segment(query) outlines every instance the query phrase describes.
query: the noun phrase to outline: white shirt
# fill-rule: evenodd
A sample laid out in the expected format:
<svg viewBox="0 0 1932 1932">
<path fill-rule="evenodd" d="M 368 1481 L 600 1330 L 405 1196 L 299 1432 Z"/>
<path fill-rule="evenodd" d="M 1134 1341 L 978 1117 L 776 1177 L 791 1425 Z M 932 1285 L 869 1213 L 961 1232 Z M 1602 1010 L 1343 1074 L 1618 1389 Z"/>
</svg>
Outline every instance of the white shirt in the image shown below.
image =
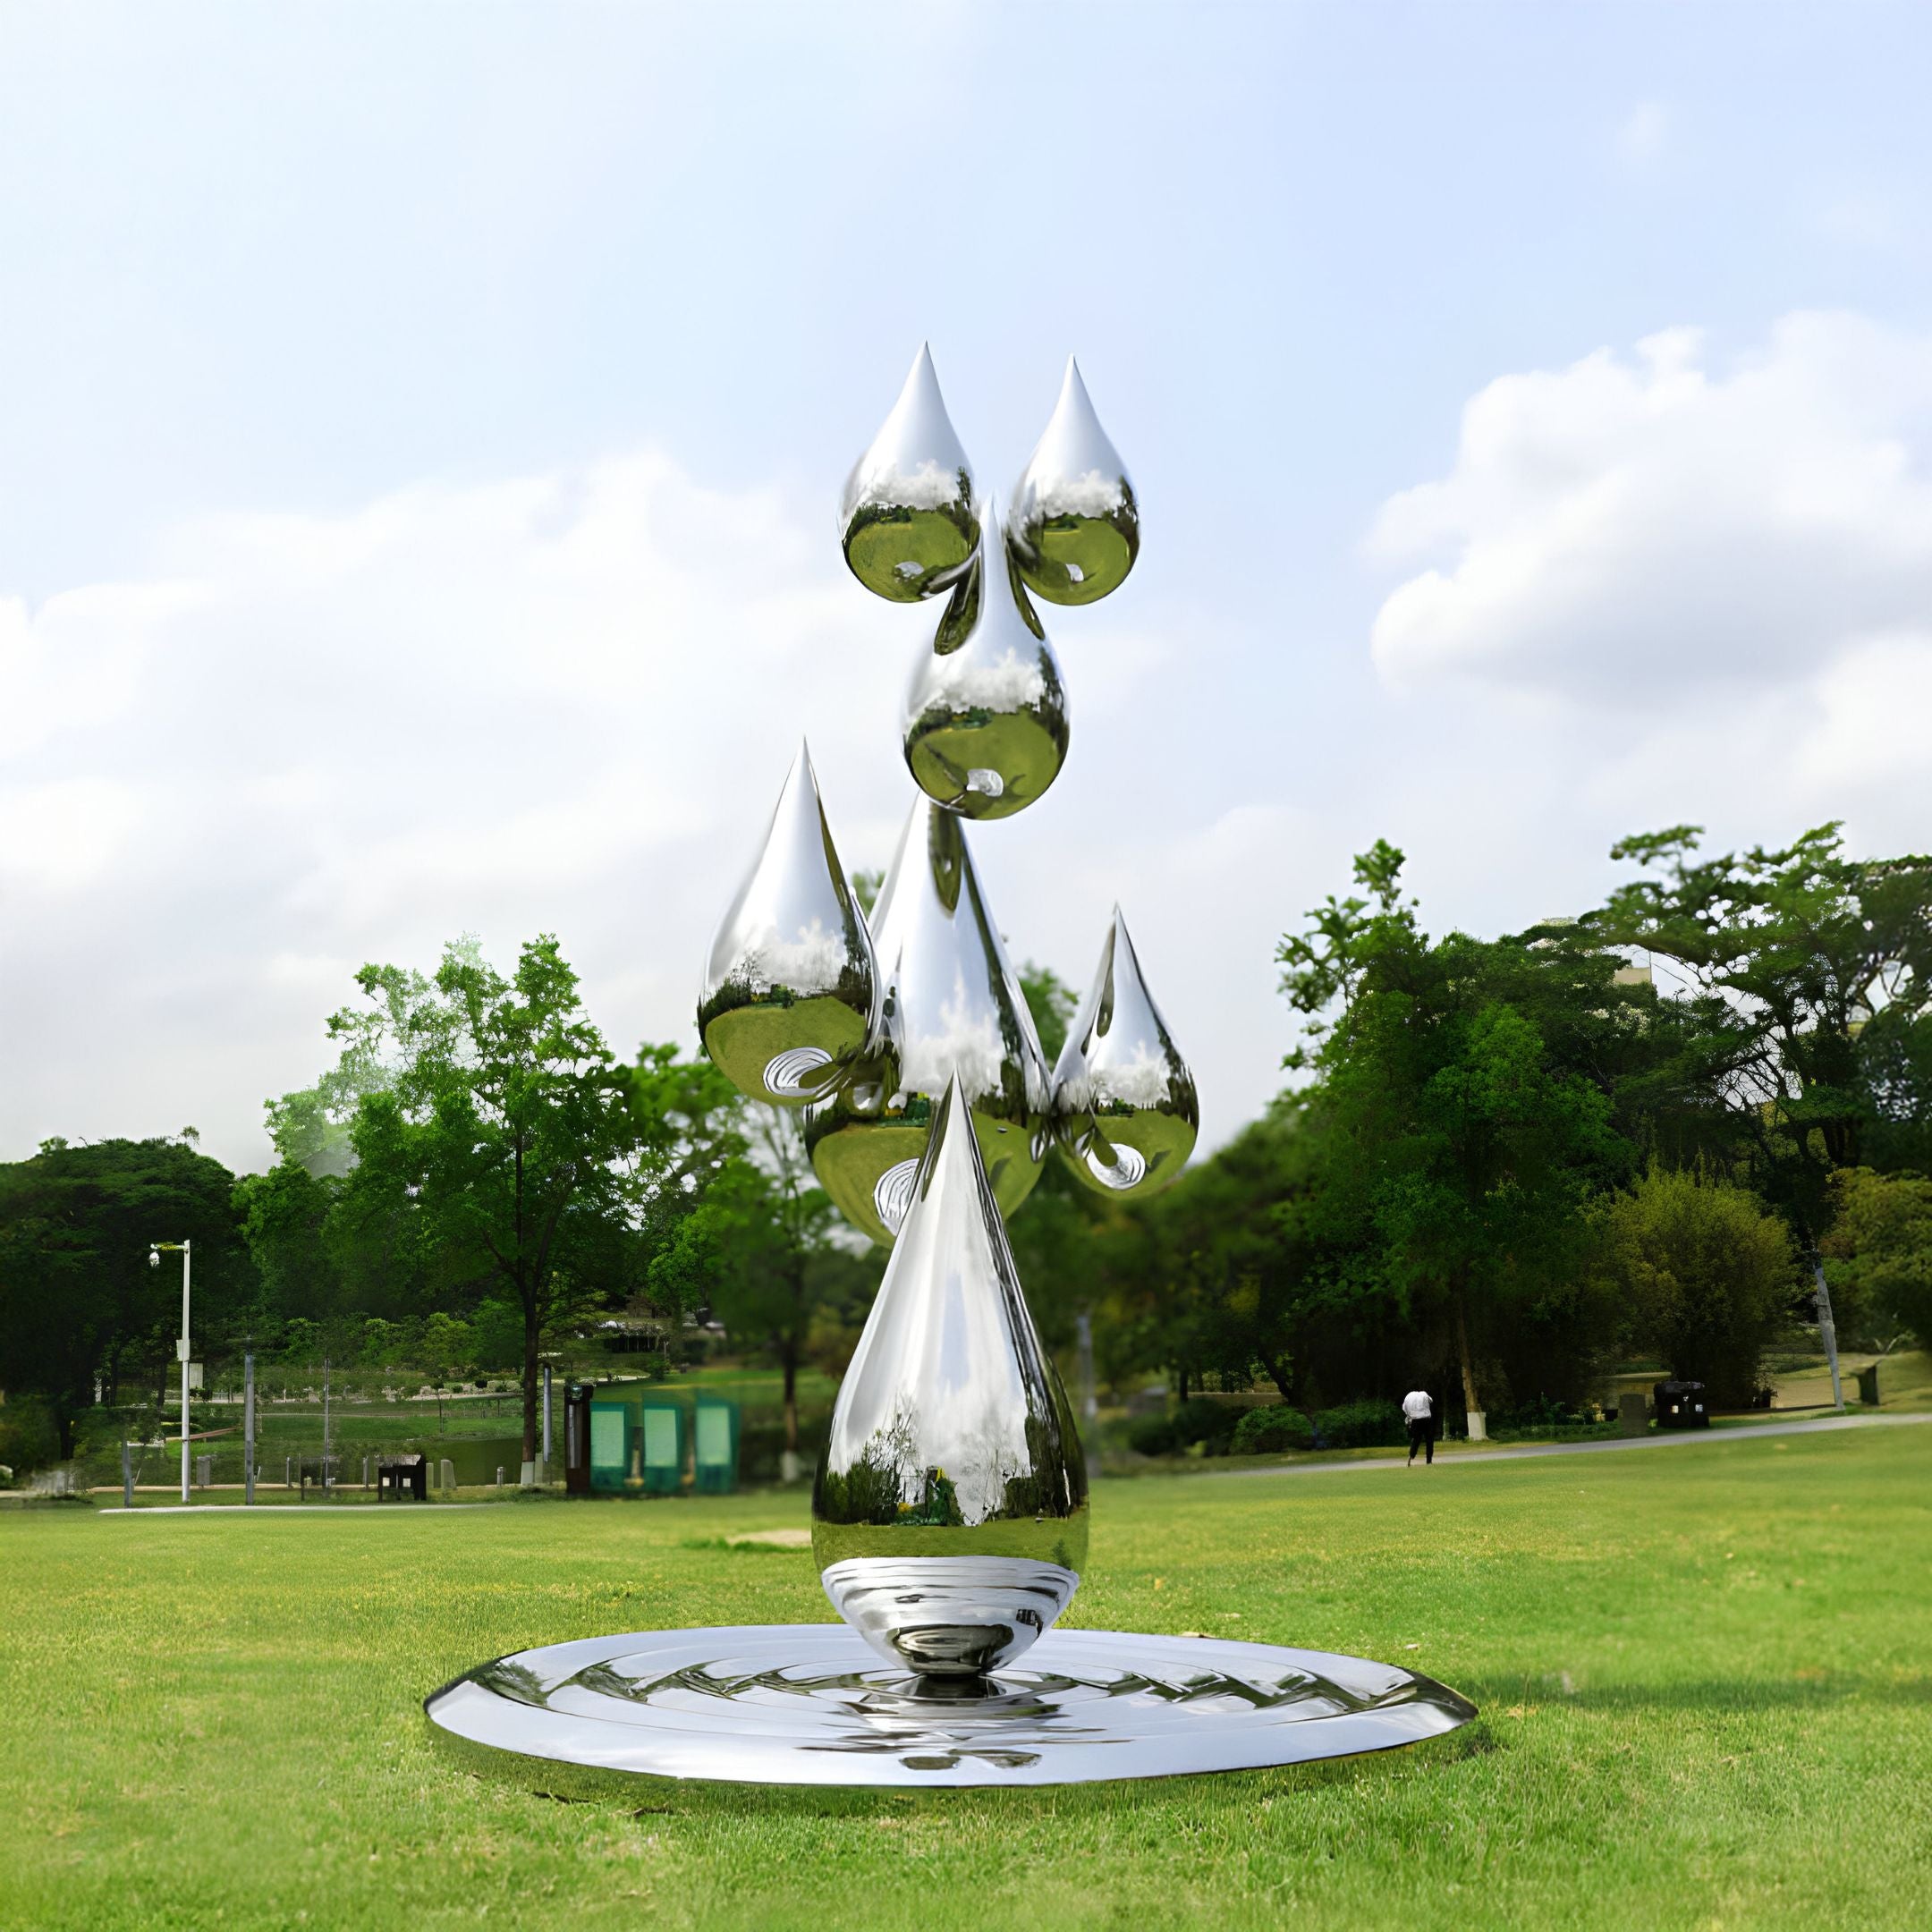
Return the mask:
<svg viewBox="0 0 1932 1932">
<path fill-rule="evenodd" d="M 1411 1393 L 1403 1399 L 1402 1408 L 1404 1417 L 1410 1419 L 1429 1419 L 1433 1413 L 1432 1398 L 1425 1392 L 1418 1390 Z"/>
</svg>

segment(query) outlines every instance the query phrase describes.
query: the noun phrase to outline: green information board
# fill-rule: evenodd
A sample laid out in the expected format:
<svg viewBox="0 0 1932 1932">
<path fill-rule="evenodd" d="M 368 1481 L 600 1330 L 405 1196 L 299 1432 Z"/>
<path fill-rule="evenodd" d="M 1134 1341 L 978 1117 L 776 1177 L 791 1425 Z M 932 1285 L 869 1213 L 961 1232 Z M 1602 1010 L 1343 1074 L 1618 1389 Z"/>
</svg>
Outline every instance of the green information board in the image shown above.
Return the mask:
<svg viewBox="0 0 1932 1932">
<path fill-rule="evenodd" d="M 704 1493 L 729 1493 L 736 1488 L 739 1450 L 739 1405 L 732 1401 L 699 1397 L 695 1410 L 694 1488 Z"/>
<path fill-rule="evenodd" d="M 633 1410 L 626 1402 L 593 1401 L 590 1404 L 589 1432 L 590 1470 L 592 1489 L 606 1492 L 621 1490 L 629 1473 Z"/>
<path fill-rule="evenodd" d="M 683 1408 L 678 1404 L 646 1402 L 641 1407 L 641 1473 L 645 1490 L 657 1494 L 672 1493 L 682 1487 L 684 1456 Z"/>
</svg>

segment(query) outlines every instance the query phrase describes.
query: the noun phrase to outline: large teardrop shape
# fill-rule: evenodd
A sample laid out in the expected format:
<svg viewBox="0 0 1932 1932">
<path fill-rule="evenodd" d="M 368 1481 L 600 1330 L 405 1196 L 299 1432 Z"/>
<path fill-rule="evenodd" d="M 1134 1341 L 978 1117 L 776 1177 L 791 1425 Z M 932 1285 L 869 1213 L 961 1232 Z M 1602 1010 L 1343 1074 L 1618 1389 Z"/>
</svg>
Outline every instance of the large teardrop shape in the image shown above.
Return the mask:
<svg viewBox="0 0 1932 1932">
<path fill-rule="evenodd" d="M 900 1224 L 938 1099 L 956 1075 L 1001 1211 L 1011 1214 L 1037 1182 L 1047 1146 L 1048 1072 L 1031 1016 L 980 886 L 961 818 L 920 793 L 914 803 L 871 917 L 875 948 L 886 985 L 885 1050 L 861 1060 L 844 1091 L 808 1118 L 805 1137 L 819 1182 L 848 1221 L 882 1245 L 890 1245 Z"/>
<path fill-rule="evenodd" d="M 890 414 L 848 477 L 839 509 L 842 543 L 850 569 L 867 588 L 892 601 L 913 602 L 936 594 L 951 584 L 973 554 L 979 536 L 971 468 L 947 414 L 928 347 L 922 345 Z"/>
<path fill-rule="evenodd" d="M 1086 605 L 1106 596 L 1125 580 L 1139 553 L 1140 526 L 1136 493 L 1117 453 L 1097 419 L 1074 358 L 1070 357 L 1056 408 L 1013 492 L 1009 539 L 1019 572 L 1029 588 L 1046 599 L 1060 605 Z"/>
<path fill-rule="evenodd" d="M 742 1093 L 754 1100 L 790 1106 L 824 1099 L 841 1084 L 881 1030 L 883 987 L 864 919 L 851 892 L 825 817 L 809 750 L 801 744 L 775 810 L 763 848 L 726 912 L 711 944 L 698 1014 L 699 1034 L 711 1058 Z"/>
<path fill-rule="evenodd" d="M 940 1097 L 912 1185 L 904 1224 L 838 1396 L 813 1498 L 813 1552 L 834 1608 L 886 1659 L 926 1676 L 978 1678 L 1015 1659 L 1058 1618 L 1078 1586 L 1089 1535 L 1085 1458 L 1063 1389 L 1030 1318 L 961 1082 L 952 1080 Z"/>
<path fill-rule="evenodd" d="M 1059 666 L 1037 613 L 1007 558 L 996 504 L 987 504 L 983 513 L 983 542 L 947 603 L 931 647 L 916 660 L 905 702 L 904 751 L 914 779 L 929 797 L 970 818 L 999 818 L 1021 810 L 1049 788 L 1064 763 L 1069 740 L 1068 705 Z"/>
<path fill-rule="evenodd" d="M 1061 1150 L 1077 1178 L 1098 1192 L 1117 1196 L 1153 1194 L 1175 1179 L 1193 1149 L 1199 1128 L 1197 1089 L 1146 986 L 1123 915 L 1116 906 L 1091 988 L 1073 1021 L 1054 1074 L 1054 1123 Z"/>
</svg>

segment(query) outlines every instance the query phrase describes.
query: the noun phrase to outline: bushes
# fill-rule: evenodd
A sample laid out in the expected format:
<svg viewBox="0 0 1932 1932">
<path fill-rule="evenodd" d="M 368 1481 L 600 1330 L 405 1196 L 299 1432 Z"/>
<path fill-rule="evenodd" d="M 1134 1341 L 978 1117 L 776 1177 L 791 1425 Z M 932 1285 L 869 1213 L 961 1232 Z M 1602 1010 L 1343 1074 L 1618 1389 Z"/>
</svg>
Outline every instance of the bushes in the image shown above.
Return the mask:
<svg viewBox="0 0 1932 1932">
<path fill-rule="evenodd" d="M 1308 1449 L 1312 1444 L 1312 1433 L 1308 1418 L 1300 1411 L 1280 1404 L 1248 1410 L 1239 1419 L 1231 1445 L 1231 1453 L 1241 1454 L 1268 1453 Z"/>
<path fill-rule="evenodd" d="M 1183 1402 L 1169 1415 L 1141 1418 L 1131 1426 L 1128 1434 L 1129 1445 L 1140 1454 L 1154 1456 L 1183 1453 L 1198 1443 L 1205 1445 L 1206 1453 L 1226 1453 L 1242 1416 L 1241 1411 L 1226 1404 L 1202 1398 L 1194 1398 Z"/>
<path fill-rule="evenodd" d="M 1302 1411 L 1282 1403 L 1242 1410 L 1200 1398 L 1181 1405 L 1169 1416 L 1142 1418 L 1128 1429 L 1129 1446 L 1144 1455 L 1175 1455 L 1200 1443 L 1208 1454 L 1260 1454 L 1326 1448 L 1400 1445 L 1406 1442 L 1406 1428 L 1398 1405 L 1391 1401 L 1370 1399 L 1321 1411 L 1310 1420 Z"/>
<path fill-rule="evenodd" d="M 1406 1425 L 1399 1405 L 1394 1401 L 1369 1399 L 1320 1411 L 1314 1419 L 1322 1445 L 1331 1448 L 1405 1445 L 1407 1438 Z"/>
<path fill-rule="evenodd" d="M 1792 1238 L 1784 1224 L 1745 1190 L 1690 1171 L 1669 1172 L 1654 1167 L 1629 1193 L 1614 1197 L 1604 1213 L 1605 1250 L 1610 1271 L 1626 1298 L 1636 1344 L 1657 1349 L 1675 1377 L 1705 1382 L 1714 1406 L 1745 1408 L 1758 1387 L 1763 1354 L 1801 1289 Z"/>
</svg>

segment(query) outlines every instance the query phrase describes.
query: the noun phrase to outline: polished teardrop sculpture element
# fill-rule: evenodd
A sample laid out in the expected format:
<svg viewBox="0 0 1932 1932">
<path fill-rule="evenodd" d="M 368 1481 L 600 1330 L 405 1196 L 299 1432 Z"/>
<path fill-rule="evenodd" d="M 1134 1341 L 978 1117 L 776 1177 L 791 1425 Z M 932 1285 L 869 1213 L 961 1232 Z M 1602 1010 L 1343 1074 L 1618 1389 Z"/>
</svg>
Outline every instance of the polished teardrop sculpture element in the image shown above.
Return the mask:
<svg viewBox="0 0 1932 1932">
<path fill-rule="evenodd" d="M 1145 984 L 1123 915 L 1116 906 L 1094 982 L 1073 1022 L 1054 1074 L 1054 1127 L 1063 1154 L 1078 1179 L 1102 1194 L 1146 1196 L 1159 1191 L 1175 1179 L 1194 1148 L 1199 1125 L 1199 1103 L 1193 1076 L 1181 1058 Z"/>
<path fill-rule="evenodd" d="M 928 1677 L 979 1678 L 1015 1659 L 1059 1617 L 1078 1586 L 1089 1533 L 1084 1454 L 1063 1390 L 1029 1313 L 961 1082 L 953 1079 L 939 1099 L 900 1235 L 838 1396 L 813 1499 L 813 1552 L 833 1606 L 884 1658 Z"/>
<path fill-rule="evenodd" d="M 1004 1213 L 1011 1214 L 1035 1185 L 1048 1144 L 1049 1075 L 1031 1015 L 978 879 L 961 818 L 919 794 L 871 915 L 875 949 L 886 990 L 880 1051 L 862 1057 L 843 1091 L 808 1117 L 805 1137 L 818 1181 L 850 1223 L 883 1245 L 891 1245 L 904 1212 L 915 1165 L 925 1150 L 933 1111 L 949 1080 L 957 1076 L 993 1190 Z"/>
<path fill-rule="evenodd" d="M 1015 562 L 1025 584 L 1046 600 L 1063 605 L 1089 604 L 1107 595 L 1125 580 L 1137 556 L 1140 540 L 1139 512 L 1134 489 L 1117 453 L 1097 418 L 1075 360 L 1070 357 L 1057 406 L 1014 491 L 1008 537 Z"/>
<path fill-rule="evenodd" d="M 732 902 L 711 945 L 698 1014 L 699 1034 L 711 1058 L 747 1097 L 784 1106 L 828 1098 L 882 1032 L 883 987 L 862 914 L 852 895 L 825 818 L 809 750 L 801 745 L 775 811 L 763 849 Z"/>
<path fill-rule="evenodd" d="M 953 590 L 930 647 L 916 662 L 906 698 L 904 750 L 914 779 L 929 797 L 970 818 L 998 818 L 1020 811 L 1049 788 L 1064 761 L 1069 740 L 1068 706 L 1059 666 L 1040 620 L 1006 556 L 996 504 L 987 504 L 983 513 L 984 538 L 979 551 Z"/>
<path fill-rule="evenodd" d="M 893 410 L 848 478 L 840 505 L 840 535 L 848 565 L 864 586 L 889 600 L 914 603 L 949 587 L 973 554 L 979 540 L 979 520 L 970 466 L 947 415 L 928 348 L 923 343 Z"/>
</svg>

